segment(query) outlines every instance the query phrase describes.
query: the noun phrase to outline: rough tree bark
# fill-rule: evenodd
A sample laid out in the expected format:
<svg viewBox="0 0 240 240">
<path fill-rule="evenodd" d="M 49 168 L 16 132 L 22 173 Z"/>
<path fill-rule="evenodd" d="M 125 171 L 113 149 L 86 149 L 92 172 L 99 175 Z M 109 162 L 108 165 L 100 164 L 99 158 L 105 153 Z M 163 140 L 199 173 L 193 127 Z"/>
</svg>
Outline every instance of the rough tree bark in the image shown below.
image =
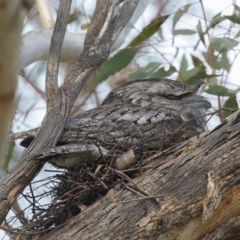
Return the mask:
<svg viewBox="0 0 240 240">
<path fill-rule="evenodd" d="M 166 240 L 179 239 L 239 239 L 240 211 L 239 194 L 240 177 L 239 173 L 240 167 L 240 113 L 239 111 L 214 130 L 201 135 L 155 155 L 145 161 L 145 169 L 134 181 L 123 186 L 119 185 L 109 191 L 107 195 L 72 219 L 63 227 L 42 236 L 33 236 L 34 239 L 162 239 Z M 138 1 L 125 0 L 122 5 L 118 5 L 121 1 L 111 1 L 99 0 L 97 6 L 92 24 L 86 37 L 84 50 L 75 68 L 59 89 L 57 85 L 57 78 L 58 64 L 63 37 L 61 33 L 65 30 L 70 3 L 66 0 L 61 2 L 58 18 L 62 20 L 57 22 L 53 38 L 46 82 L 47 112 L 43 125 L 37 136 L 28 149 L 26 154 L 15 170 L 9 173 L 0 187 L 0 220 L 4 219 L 16 198 L 42 167 L 38 161 L 31 161 L 35 155 L 55 145 L 59 138 L 64 124 L 68 117 L 73 103 L 85 82 L 90 75 L 108 56 L 110 48 L 119 33 L 130 17 Z"/>
<path fill-rule="evenodd" d="M 62 132 L 63 127 L 69 115 L 71 109 L 76 99 L 84 84 L 92 73 L 97 68 L 108 58 L 111 47 L 125 25 L 129 20 L 139 0 L 128 0 L 122 1 L 116 0 L 112 1 L 98 0 L 92 22 L 88 30 L 85 40 L 84 49 L 75 67 L 66 79 L 63 85 L 59 88 L 57 80 L 59 61 L 63 39 L 66 28 L 71 1 L 65 0 L 60 2 L 57 20 L 51 43 L 50 54 L 50 58 L 48 62 L 46 82 L 46 90 L 47 112 L 41 128 L 38 134 L 19 163 L 5 178 L 0 187 L 0 222 L 2 222 L 7 214 L 12 205 L 18 196 L 31 181 L 36 174 L 41 170 L 42 164 L 33 160 L 35 155 L 50 147 L 55 146 Z"/>
<path fill-rule="evenodd" d="M 39 61 L 47 61 L 49 57 L 50 40 L 53 33 L 53 29 L 45 28 L 37 28 L 37 29 L 26 33 L 22 35 L 19 64 L 19 71 L 34 62 Z M 60 55 L 61 62 L 74 62 L 78 60 L 79 56 L 83 49 L 84 43 L 85 33 L 78 33 L 66 32 L 62 48 L 61 57 Z M 130 20 L 131 24 L 136 23 L 142 13 L 149 3 L 149 1 L 139 0 L 137 7 L 132 16 Z M 122 31 L 111 48 L 111 52 L 116 51 L 123 43 L 126 37 L 132 29 L 132 28 L 126 26 Z M 39 0 L 39 3 L 45 3 L 45 1 Z M 52 19 L 48 15 L 47 19 Z M 41 11 L 45 11 L 45 7 Z M 51 20 L 49 20 L 50 24 L 51 26 Z M 43 16 L 44 21 L 46 20 Z"/>
<path fill-rule="evenodd" d="M 41 237 L 39 239 L 109 239 L 152 239 L 171 240 L 202 239 L 207 240 L 240 239 L 240 190 L 240 111 L 238 111 L 215 129 L 157 154 L 146 160 L 145 165 L 147 170 L 134 179 L 137 190 L 130 182 L 127 188 L 120 185 L 109 191 L 107 195 L 75 217 L 62 228 Z M 142 189 L 147 195 L 142 195 L 137 189 Z"/>
</svg>

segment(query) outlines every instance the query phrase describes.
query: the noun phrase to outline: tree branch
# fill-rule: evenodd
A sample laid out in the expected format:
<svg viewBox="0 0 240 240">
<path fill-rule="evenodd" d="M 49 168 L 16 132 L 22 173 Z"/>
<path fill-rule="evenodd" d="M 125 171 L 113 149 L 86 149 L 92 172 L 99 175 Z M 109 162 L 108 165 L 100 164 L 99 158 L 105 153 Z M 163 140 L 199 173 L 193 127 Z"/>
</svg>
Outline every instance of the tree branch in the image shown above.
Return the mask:
<svg viewBox="0 0 240 240">
<path fill-rule="evenodd" d="M 23 69 L 30 64 L 37 61 L 47 61 L 49 57 L 49 51 L 51 38 L 53 33 L 53 29 L 39 29 L 25 33 L 22 37 L 20 56 L 19 70 Z M 86 34 L 84 33 L 77 33 L 79 34 L 74 33 L 66 32 L 62 48 L 61 58 L 60 62 L 74 62 L 78 60 L 80 54 L 83 50 L 84 41 Z M 139 3 L 134 13 L 129 21 L 133 26 L 142 14 L 145 9 L 149 3 L 149 1 L 143 0 L 139 0 Z M 131 27 L 126 26 L 122 31 L 117 39 L 111 48 L 111 53 L 118 49 L 124 42 L 127 36 L 132 29 Z"/>
<path fill-rule="evenodd" d="M 182 239 L 231 239 L 239 239 L 239 224 L 240 206 L 239 202 L 240 196 L 239 190 L 240 184 L 240 137 L 240 109 L 213 131 L 203 134 L 157 154 L 151 157 L 144 162 L 142 174 L 134 179 L 134 184 L 147 193 L 149 197 L 142 197 L 127 188 L 123 189 L 118 185 L 109 191 L 105 197 L 87 208 L 74 217 L 62 228 L 44 235 L 38 239 L 72 239 L 110 239 L 114 238 L 121 239 L 159 239 L 163 240 Z M 214 206 L 214 211 L 209 211 L 206 219 L 206 198 L 208 206 Z"/>
<path fill-rule="evenodd" d="M 101 9 L 109 9 L 104 13 L 108 14 L 104 17 L 106 20 L 103 25 L 103 28 L 96 31 L 95 36 L 97 36 L 91 46 L 89 42 L 92 37 L 90 34 L 86 39 L 84 49 L 74 69 L 66 79 L 64 84 L 53 92 L 48 92 L 47 95 L 52 94 L 56 96 L 56 100 L 48 100 L 49 102 L 46 116 L 42 126 L 37 136 L 28 149 L 27 153 L 15 168 L 6 178 L 0 189 L 0 220 L 2 221 L 5 217 L 14 201 L 15 201 L 18 195 L 29 183 L 41 168 L 41 163 L 32 160 L 30 161 L 26 161 L 31 153 L 39 153 L 44 150 L 53 146 L 58 140 L 61 134 L 62 129 L 68 117 L 73 104 L 82 88 L 84 84 L 95 69 L 101 65 L 101 63 L 107 59 L 112 45 L 124 26 L 129 20 L 138 2 L 139 1 L 125 0 L 120 6 L 120 1 L 98 1 L 103 5 L 109 4 L 107 8 L 101 7 Z M 45 85 L 52 89 L 56 89 L 56 84 L 52 82 Z M 51 74 L 56 72 L 57 65 L 54 65 L 53 70 L 51 67 Z M 96 14 L 102 15 L 103 13 L 95 10 Z M 70 1 L 66 0 L 61 2 L 61 4 Z M 96 21 L 91 24 L 100 24 Z M 94 16 L 98 19 L 103 17 Z M 47 78 L 52 78 L 48 74 Z"/>
</svg>

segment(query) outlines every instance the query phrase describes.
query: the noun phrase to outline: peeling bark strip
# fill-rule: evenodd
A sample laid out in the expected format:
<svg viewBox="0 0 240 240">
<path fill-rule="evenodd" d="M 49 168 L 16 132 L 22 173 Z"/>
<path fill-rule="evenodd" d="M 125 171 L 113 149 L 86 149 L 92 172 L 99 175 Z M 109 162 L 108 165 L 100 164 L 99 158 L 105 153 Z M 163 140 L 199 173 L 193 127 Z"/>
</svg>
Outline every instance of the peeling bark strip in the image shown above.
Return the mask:
<svg viewBox="0 0 240 240">
<path fill-rule="evenodd" d="M 239 238 L 240 193 L 239 189 L 240 185 L 240 112 L 238 111 L 216 129 L 160 153 L 146 161 L 142 175 L 136 178 L 123 189 L 118 185 L 113 189 L 102 199 L 86 209 L 74 218 L 65 226 L 53 232 L 40 236 L 32 236 L 36 239 L 161 239 L 165 240 L 182 239 L 220 239 Z M 108 57 L 109 49 L 122 28 L 131 16 L 137 2 L 132 0 L 124 1 L 122 5 L 118 5 L 121 1 L 108 1 L 98 0 L 98 6 L 109 5 L 101 8 L 106 10 L 104 20 L 101 29 L 94 28 L 93 34 L 88 35 L 85 44 L 85 49 L 74 69 L 59 89 L 56 83 L 55 74 L 58 68 L 58 55 L 52 55 L 48 65 L 47 101 L 48 105 L 47 114 L 43 125 L 25 156 L 15 170 L 8 175 L 1 187 L 0 205 L 1 221 L 5 217 L 16 198 L 41 168 L 40 164 L 31 160 L 31 155 L 45 153 L 49 147 L 54 147 L 59 138 L 63 126 L 67 119 L 74 100 L 92 72 L 96 68 Z M 63 14 L 65 5 L 71 1 L 62 1 L 59 16 L 66 20 L 61 23 L 65 27 L 60 27 L 59 31 L 65 28 L 67 15 Z M 53 41 L 52 46 L 59 46 L 56 50 L 52 47 L 51 52 L 59 52 L 61 46 Z M 132 191 L 129 185 L 134 186 L 146 194 L 140 194 L 136 191 Z M 51 89 L 54 95 L 56 99 L 51 96 Z M 96 11 L 95 15 L 104 13 Z M 98 24 L 95 19 L 92 24 Z"/>
<path fill-rule="evenodd" d="M 100 66 L 109 56 L 110 49 L 120 32 L 131 17 L 138 2 L 130 0 L 121 1 L 117 0 L 113 1 L 98 0 L 97 8 L 94 14 L 95 17 L 90 25 L 90 29 L 97 29 L 94 33 L 94 36 L 90 33 L 86 35 L 84 50 L 70 75 L 66 79 L 63 85 L 58 88 L 56 78 L 58 70 L 59 58 L 62 41 L 67 22 L 69 9 L 71 4 L 71 0 L 61 0 L 60 6 L 51 45 L 46 81 L 47 112 L 42 126 L 37 136 L 28 149 L 26 154 L 16 167 L 6 177 L 0 189 L 0 222 L 3 221 L 16 198 L 30 182 L 33 178 L 41 169 L 41 163 L 34 161 L 26 161 L 30 155 L 40 153 L 50 147 L 54 147 L 60 136 L 64 125 L 75 100 L 87 80 L 94 70 Z M 99 23 L 97 19 L 102 19 L 102 15 L 104 20 L 103 27 L 99 28 Z M 102 11 L 97 10 L 101 7 Z"/>
<path fill-rule="evenodd" d="M 204 133 L 199 136 L 164 151 L 149 160 L 145 165 L 148 170 L 134 180 L 137 187 L 144 190 L 151 198 L 142 197 L 126 188 L 122 189 L 118 186 L 108 192 L 104 198 L 87 208 L 62 228 L 37 239 L 60 239 L 64 240 L 85 239 L 135 239 L 188 240 L 203 239 L 207 240 L 218 239 L 239 239 L 240 193 L 240 136 L 240 111 L 238 111 L 216 129 L 208 133 Z M 207 200 L 210 204 L 206 206 L 211 210 L 204 222 L 202 220 L 203 206 Z"/>
<path fill-rule="evenodd" d="M 218 179 L 214 172 L 212 171 L 208 173 L 208 174 L 207 195 L 204 200 L 203 203 L 203 213 L 202 220 L 205 221 L 206 221 L 212 218 L 215 214 L 216 213 L 222 198 L 221 193 L 219 188 Z"/>
</svg>

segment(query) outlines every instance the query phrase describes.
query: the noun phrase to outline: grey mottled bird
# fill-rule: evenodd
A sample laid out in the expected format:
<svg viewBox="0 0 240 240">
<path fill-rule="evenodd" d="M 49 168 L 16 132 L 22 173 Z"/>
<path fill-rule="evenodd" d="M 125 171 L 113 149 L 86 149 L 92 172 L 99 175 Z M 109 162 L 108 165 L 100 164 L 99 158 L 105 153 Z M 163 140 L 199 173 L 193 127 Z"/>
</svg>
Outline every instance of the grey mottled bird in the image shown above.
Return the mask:
<svg viewBox="0 0 240 240">
<path fill-rule="evenodd" d="M 145 152 L 158 151 L 196 135 L 205 130 L 206 121 L 204 115 L 207 109 L 211 108 L 210 102 L 201 96 L 197 95 L 199 86 L 192 88 L 182 83 L 164 78 L 159 79 L 144 79 L 126 83 L 111 91 L 101 105 L 94 109 L 82 113 L 68 120 L 65 126 L 64 131 L 58 143 L 59 147 L 55 147 L 56 153 L 52 161 L 58 166 L 66 167 L 70 167 L 88 160 L 95 161 L 104 156 L 120 156 L 132 148 L 137 159 Z M 56 150 L 64 145 L 71 148 L 71 144 L 78 144 L 79 148 L 78 152 L 63 156 Z M 38 130 L 31 132 L 27 138 L 22 141 L 21 145 L 27 147 L 35 136 Z"/>
</svg>

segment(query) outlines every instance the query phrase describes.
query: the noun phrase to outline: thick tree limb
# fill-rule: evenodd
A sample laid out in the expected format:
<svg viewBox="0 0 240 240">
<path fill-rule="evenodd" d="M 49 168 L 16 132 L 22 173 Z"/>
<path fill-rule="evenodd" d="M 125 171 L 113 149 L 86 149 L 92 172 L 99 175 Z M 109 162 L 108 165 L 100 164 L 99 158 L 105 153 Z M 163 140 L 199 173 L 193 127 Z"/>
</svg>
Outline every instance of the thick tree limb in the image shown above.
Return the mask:
<svg viewBox="0 0 240 240">
<path fill-rule="evenodd" d="M 58 63 L 53 61 L 49 63 L 48 68 L 49 72 L 47 78 L 49 82 L 46 84 L 47 88 L 47 113 L 42 126 L 37 136 L 28 149 L 27 153 L 16 167 L 6 178 L 0 189 L 1 194 L 0 197 L 0 220 L 2 221 L 13 203 L 16 199 L 18 195 L 27 185 L 38 172 L 41 168 L 41 163 L 34 161 L 25 161 L 28 159 L 28 155 L 34 153 L 40 153 L 46 148 L 54 146 L 60 136 L 63 127 L 75 100 L 82 88 L 84 84 L 95 69 L 101 65 L 108 57 L 112 45 L 124 26 L 129 20 L 138 2 L 139 1 L 125 0 L 120 6 L 120 1 L 108 1 L 98 0 L 98 6 L 107 6 L 103 12 L 100 12 L 96 10 L 95 19 L 101 18 L 106 19 L 101 30 L 98 26 L 92 35 L 89 33 L 85 40 L 85 46 L 83 51 L 75 68 L 66 79 L 64 84 L 60 88 L 56 89 L 56 80 L 55 75 L 58 67 Z M 67 20 L 62 15 L 61 11 L 59 9 L 59 14 L 64 22 L 62 29 Z M 93 20 L 92 27 L 90 28 L 95 29 L 93 25 L 99 25 L 99 22 Z M 69 0 L 61 1 L 61 4 L 69 4 Z M 58 28 L 57 24 L 62 22 L 58 21 L 56 23 L 56 29 Z M 102 15 L 98 18 L 97 14 Z M 51 98 L 55 95 L 55 99 Z M 95 40 L 92 42 L 92 37 Z"/>
<path fill-rule="evenodd" d="M 148 196 L 144 198 L 130 190 L 132 183 L 129 183 L 127 189 L 121 187 L 120 185 L 109 191 L 105 197 L 87 208 L 69 222 L 65 227 L 43 236 L 39 239 L 86 239 L 154 239 L 169 240 L 176 239 L 180 240 L 193 239 L 239 239 L 240 195 L 239 191 L 240 183 L 240 137 L 240 111 L 238 111 L 216 129 L 208 133 L 204 133 L 199 136 L 164 151 L 146 160 L 143 173 L 134 180 L 135 185 L 146 192 Z M 214 211 L 209 211 L 207 217 L 204 218 L 204 205 L 213 206 Z"/>
<path fill-rule="evenodd" d="M 39 29 L 25 33 L 22 37 L 20 56 L 20 60 L 18 70 L 22 69 L 34 62 L 39 61 L 46 61 L 49 57 L 49 51 L 51 39 L 53 33 L 53 29 Z M 72 62 L 77 61 L 78 58 L 83 49 L 84 40 L 86 34 L 82 33 L 76 34 L 67 32 L 64 40 L 61 57 L 61 62 Z"/>
<path fill-rule="evenodd" d="M 19 70 L 20 70 L 32 63 L 38 61 L 47 61 L 49 57 L 49 53 L 50 43 L 53 31 L 52 29 L 41 29 L 34 30 L 23 34 L 21 44 L 20 57 Z M 74 62 L 78 60 L 80 54 L 83 50 L 84 41 L 86 34 L 84 33 L 74 33 L 66 32 L 62 48 L 61 56 L 60 61 L 63 62 Z M 151 1 L 139 0 L 139 3 L 131 18 L 129 22 L 134 25 L 142 14 Z M 132 28 L 126 25 L 122 31 L 117 39 L 111 48 L 111 53 L 120 48 L 119 47 L 123 44 L 125 40 Z"/>
</svg>

